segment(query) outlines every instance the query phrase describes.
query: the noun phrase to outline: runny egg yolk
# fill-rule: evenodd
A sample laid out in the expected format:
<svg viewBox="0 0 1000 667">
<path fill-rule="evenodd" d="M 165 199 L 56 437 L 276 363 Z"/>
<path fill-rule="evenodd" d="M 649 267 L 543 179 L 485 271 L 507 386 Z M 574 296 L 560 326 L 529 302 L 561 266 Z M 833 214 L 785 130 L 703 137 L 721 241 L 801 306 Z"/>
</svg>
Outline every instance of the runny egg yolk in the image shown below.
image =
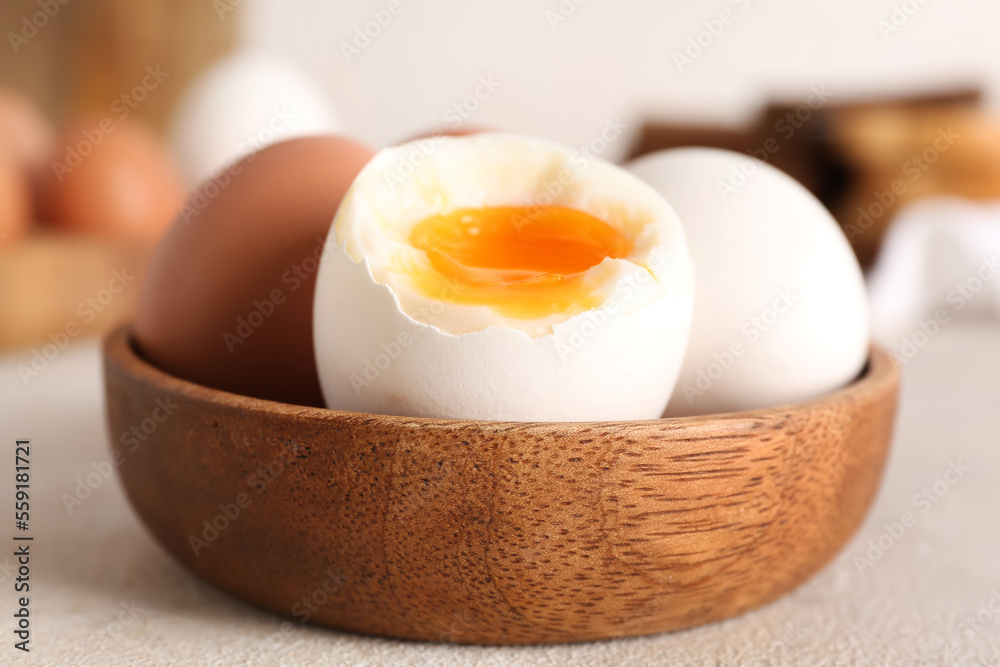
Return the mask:
<svg viewBox="0 0 1000 667">
<path fill-rule="evenodd" d="M 411 246 L 426 253 L 434 271 L 422 271 L 412 277 L 417 289 L 431 299 L 471 305 L 485 305 L 508 317 L 536 320 L 575 307 L 586 311 L 601 305 L 602 300 L 594 292 L 596 286 L 585 281 L 585 272 L 605 259 L 626 257 L 633 249 L 632 241 L 623 233 L 603 220 L 579 210 L 555 205 L 542 207 L 506 207 L 463 208 L 423 219 L 412 228 L 408 241 Z"/>
</svg>

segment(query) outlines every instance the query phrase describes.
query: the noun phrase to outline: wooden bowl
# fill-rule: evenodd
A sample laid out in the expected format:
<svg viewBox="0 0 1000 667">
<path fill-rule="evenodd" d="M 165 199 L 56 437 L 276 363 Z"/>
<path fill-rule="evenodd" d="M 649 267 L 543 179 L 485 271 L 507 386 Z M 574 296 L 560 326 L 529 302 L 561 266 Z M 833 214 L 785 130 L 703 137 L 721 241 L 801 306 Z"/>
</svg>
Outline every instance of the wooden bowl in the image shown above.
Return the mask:
<svg viewBox="0 0 1000 667">
<path fill-rule="evenodd" d="M 578 641 L 637 635 L 689 627 L 730 617 L 770 602 L 804 582 L 835 555 L 859 525 L 877 489 L 892 432 L 898 385 L 896 370 L 887 353 L 872 347 L 868 367 L 853 384 L 816 400 L 744 413 L 631 422 L 549 423 L 476 422 L 360 414 L 282 404 L 222 392 L 169 376 L 138 357 L 125 327 L 105 340 L 106 391 L 114 458 L 132 505 L 163 547 L 199 577 L 243 600 L 292 618 L 351 631 L 402 638 L 495 644 Z"/>
</svg>

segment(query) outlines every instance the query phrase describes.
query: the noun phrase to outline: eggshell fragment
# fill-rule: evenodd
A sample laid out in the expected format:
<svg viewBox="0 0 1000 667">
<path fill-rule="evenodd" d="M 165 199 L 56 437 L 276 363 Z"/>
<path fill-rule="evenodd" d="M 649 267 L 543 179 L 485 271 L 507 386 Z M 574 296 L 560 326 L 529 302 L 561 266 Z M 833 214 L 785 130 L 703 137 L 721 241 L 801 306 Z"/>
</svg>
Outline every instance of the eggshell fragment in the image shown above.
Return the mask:
<svg viewBox="0 0 1000 667">
<path fill-rule="evenodd" d="M 328 408 L 383 414 L 487 420 L 544 421 L 594 421 L 656 418 L 662 411 L 672 391 L 688 333 L 691 295 L 670 295 L 627 315 L 590 311 L 554 326 L 552 334 L 533 339 L 511 328 L 493 327 L 456 336 L 411 319 L 399 310 L 398 301 L 387 286 L 376 283 L 365 263 L 355 263 L 339 246 L 330 246 L 325 256 L 316 295 L 315 336 L 319 369 Z"/>
</svg>

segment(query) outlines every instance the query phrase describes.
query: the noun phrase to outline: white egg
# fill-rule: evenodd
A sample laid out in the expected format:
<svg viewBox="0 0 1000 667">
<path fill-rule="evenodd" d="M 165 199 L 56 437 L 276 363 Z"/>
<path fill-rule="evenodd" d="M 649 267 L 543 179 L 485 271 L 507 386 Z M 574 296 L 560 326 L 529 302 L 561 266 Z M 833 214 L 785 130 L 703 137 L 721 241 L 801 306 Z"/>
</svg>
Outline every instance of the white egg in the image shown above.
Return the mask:
<svg viewBox="0 0 1000 667">
<path fill-rule="evenodd" d="M 199 183 L 234 161 L 269 144 L 299 136 L 336 133 L 344 129 L 323 91 L 297 67 L 283 58 L 267 53 L 248 51 L 230 55 L 214 63 L 191 84 L 179 104 L 171 121 L 170 144 L 178 163 L 191 184 Z"/>
<path fill-rule="evenodd" d="M 666 414 L 672 416 L 729 412 L 796 402 L 828 392 L 856 378 L 866 361 L 870 335 L 866 292 L 862 273 L 849 244 L 832 216 L 803 186 L 778 169 L 738 153 L 713 149 L 691 148 L 662 151 L 640 158 L 625 167 L 650 184 L 670 202 L 682 221 L 696 269 L 696 293 L 691 338 L 681 374 Z"/>
<path fill-rule="evenodd" d="M 355 180 L 336 215 L 318 273 L 314 313 L 314 335 L 319 378 L 329 408 L 396 415 L 488 420 L 541 421 L 625 420 L 659 417 L 670 396 L 683 358 L 693 307 L 693 270 L 679 220 L 669 205 L 652 188 L 618 167 L 549 142 L 503 133 L 484 133 L 459 138 L 447 137 L 419 140 L 380 151 Z M 539 230 L 548 212 L 567 209 L 594 217 L 631 245 L 621 256 L 603 255 L 587 268 L 562 277 L 547 275 L 505 276 L 481 303 L 476 278 L 440 282 L 447 287 L 429 293 L 422 280 L 441 280 L 430 252 L 413 244 L 413 228 L 426 219 L 470 209 L 489 212 L 494 207 L 516 207 L 522 214 L 511 237 L 515 246 Z M 548 305 L 549 287 L 533 293 L 542 311 L 527 313 L 511 311 L 512 291 L 540 279 L 544 285 L 579 285 L 584 297 L 567 300 L 557 294 Z M 462 219 L 472 237 L 485 232 L 475 216 Z M 465 271 L 476 262 L 450 254 L 446 259 Z"/>
</svg>

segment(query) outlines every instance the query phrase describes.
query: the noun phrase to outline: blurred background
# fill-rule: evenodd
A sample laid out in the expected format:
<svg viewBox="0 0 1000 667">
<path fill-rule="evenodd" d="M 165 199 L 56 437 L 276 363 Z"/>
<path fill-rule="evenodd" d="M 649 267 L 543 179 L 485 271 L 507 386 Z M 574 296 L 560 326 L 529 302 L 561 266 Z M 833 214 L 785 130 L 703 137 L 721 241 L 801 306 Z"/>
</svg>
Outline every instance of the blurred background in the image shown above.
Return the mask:
<svg viewBox="0 0 1000 667">
<path fill-rule="evenodd" d="M 785 169 L 817 194 L 842 224 L 872 282 L 876 336 L 898 352 L 912 323 L 948 299 L 948 292 L 981 262 L 976 245 L 990 233 L 988 201 L 1000 195 L 1000 122 L 995 113 L 1000 87 L 1000 52 L 991 46 L 1000 8 L 987 3 L 853 0 L 832 4 L 745 0 L 669 3 L 514 0 L 470 5 L 442 0 L 341 3 L 265 0 L 112 0 L 63 4 L 57 0 L 10 0 L 0 8 L 7 44 L 0 65 L 0 126 L 5 144 L 0 179 L 0 346 L 24 349 L 52 337 L 87 297 L 108 286 L 109 267 L 124 265 L 141 277 L 150 249 L 197 183 L 236 158 L 271 142 L 301 134 L 340 131 L 378 147 L 438 129 L 501 128 L 543 136 L 620 161 L 659 148 L 696 144 L 740 150 Z M 131 314 L 138 291 L 131 285 L 105 304 L 85 306 L 80 335 L 100 332 Z M 884 253 L 891 271 L 875 266 L 888 228 L 899 218 L 914 218 L 898 233 L 920 252 Z M 966 312 L 991 312 L 1000 299 L 988 296 Z"/>
<path fill-rule="evenodd" d="M 824 664 L 833 655 L 852 655 L 856 664 L 907 664 L 910 647 L 921 652 L 920 664 L 1000 664 L 992 595 L 1000 599 L 996 521 L 996 376 L 1000 363 L 996 324 L 1000 312 L 1000 50 L 997 46 L 1000 4 L 970 0 L 674 0 L 546 0 L 317 2 L 301 0 L 5 0 L 0 6 L 0 381 L 0 430 L 6 438 L 28 435 L 40 441 L 41 517 L 52 528 L 43 543 L 40 629 L 71 652 L 99 640 L 129 599 L 152 610 L 122 634 L 142 657 L 152 643 L 195 662 L 215 653 L 190 638 L 201 631 L 253 657 L 279 622 L 236 605 L 184 575 L 152 542 L 129 511 L 117 481 L 83 485 L 109 460 L 97 336 L 133 316 L 152 249 L 171 222 L 200 208 L 192 188 L 236 159 L 270 143 L 301 134 L 342 133 L 379 147 L 438 130 L 497 128 L 542 136 L 617 162 L 658 149 L 684 145 L 716 146 L 746 153 L 786 170 L 818 196 L 838 220 L 867 274 L 874 336 L 906 365 L 897 438 L 881 498 L 854 544 L 813 583 L 754 616 L 659 638 L 660 655 L 705 655 L 687 664 L 739 664 L 737 649 L 761 645 L 796 651 L 797 664 Z M 950 468 L 952 459 L 974 468 L 872 572 L 856 566 L 872 542 Z M 318 631 L 304 636 L 332 656 L 349 650 Z M 970 637 L 960 624 L 986 607 L 991 619 Z M 954 662 L 931 658 L 952 639 L 961 650 Z M 81 488 L 95 499 L 81 510 L 63 502 Z M 637 664 L 627 642 L 615 664 Z M 366 643 L 353 656 L 368 663 L 373 650 Z"/>
</svg>

